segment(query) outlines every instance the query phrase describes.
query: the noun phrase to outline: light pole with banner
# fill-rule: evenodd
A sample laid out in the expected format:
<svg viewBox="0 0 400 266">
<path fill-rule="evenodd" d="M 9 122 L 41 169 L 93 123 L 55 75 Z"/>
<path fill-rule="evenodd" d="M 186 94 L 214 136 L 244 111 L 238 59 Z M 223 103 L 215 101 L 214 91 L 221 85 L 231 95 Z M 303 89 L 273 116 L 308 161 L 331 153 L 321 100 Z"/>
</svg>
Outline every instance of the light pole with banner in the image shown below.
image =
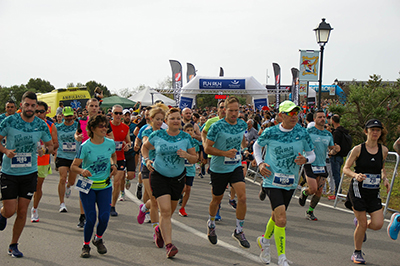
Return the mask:
<svg viewBox="0 0 400 266">
<path fill-rule="evenodd" d="M 331 30 L 333 30 L 333 28 L 331 28 L 330 24 L 325 22 L 325 18 L 322 18 L 322 22 L 319 24 L 318 28 L 314 29 L 316 36 L 317 43 L 320 45 L 320 58 L 319 81 L 318 102 L 318 110 L 321 110 L 322 84 L 323 57 L 324 47 L 327 42 L 328 42 Z"/>
</svg>

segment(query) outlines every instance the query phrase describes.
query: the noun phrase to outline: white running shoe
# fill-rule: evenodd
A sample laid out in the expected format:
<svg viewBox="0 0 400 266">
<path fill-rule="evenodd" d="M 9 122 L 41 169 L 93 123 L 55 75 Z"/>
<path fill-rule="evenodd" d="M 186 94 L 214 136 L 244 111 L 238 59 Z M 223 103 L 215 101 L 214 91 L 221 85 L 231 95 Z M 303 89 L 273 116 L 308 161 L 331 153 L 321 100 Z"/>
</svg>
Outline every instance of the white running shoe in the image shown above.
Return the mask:
<svg viewBox="0 0 400 266">
<path fill-rule="evenodd" d="M 60 206 L 59 212 L 62 213 L 63 212 L 67 212 L 67 209 L 65 203 L 61 203 Z"/>
<path fill-rule="evenodd" d="M 150 213 L 146 213 L 145 216 L 144 224 L 145 223 L 150 223 L 151 222 Z"/>
<path fill-rule="evenodd" d="M 31 222 L 39 222 L 39 219 L 38 210 L 33 208 L 32 206 L 31 213 Z"/>
<path fill-rule="evenodd" d="M 259 246 L 261 250 L 260 256 L 259 256 L 262 262 L 268 264 L 270 263 L 271 259 L 269 247 L 270 247 L 270 240 L 265 238 L 262 236 L 261 236 L 257 238 L 258 247 Z"/>
<path fill-rule="evenodd" d="M 287 259 L 285 254 L 283 254 L 279 256 L 278 259 L 278 266 L 288 266 L 293 263 Z"/>
<path fill-rule="evenodd" d="M 68 198 L 70 197 L 71 193 L 71 187 L 66 187 L 65 193 L 65 197 Z"/>
<path fill-rule="evenodd" d="M 131 184 L 130 180 L 126 179 L 125 187 L 128 191 L 130 189 L 131 185 Z"/>
<path fill-rule="evenodd" d="M 121 201 L 125 201 L 125 193 L 121 191 L 120 194 L 119 199 L 117 200 Z"/>
</svg>

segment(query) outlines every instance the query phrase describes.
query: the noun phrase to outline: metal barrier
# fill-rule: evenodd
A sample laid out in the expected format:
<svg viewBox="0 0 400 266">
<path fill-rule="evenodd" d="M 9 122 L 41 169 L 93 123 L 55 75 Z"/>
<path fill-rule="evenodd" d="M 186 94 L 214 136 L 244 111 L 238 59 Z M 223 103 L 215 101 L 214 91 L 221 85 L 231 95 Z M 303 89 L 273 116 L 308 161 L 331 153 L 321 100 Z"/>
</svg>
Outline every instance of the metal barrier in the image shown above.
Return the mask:
<svg viewBox="0 0 400 266">
<path fill-rule="evenodd" d="M 396 160 L 395 159 L 395 164 L 391 181 L 391 185 L 389 193 L 387 195 L 386 202 L 382 203 L 384 207 L 383 215 L 385 216 L 388 209 L 389 210 L 394 212 L 398 211 L 397 210 L 389 208 L 389 204 L 390 198 L 397 173 L 400 157 L 396 152 L 389 152 L 385 162 L 385 169 L 388 161 L 391 161 L 389 157 L 390 156 L 395 156 Z M 342 171 L 341 177 L 340 184 L 339 182 L 339 187 L 337 190 L 338 192 L 333 206 L 336 208 L 337 203 L 339 199 L 344 200 L 346 199 L 347 195 L 348 194 L 344 194 L 338 193 L 342 190 L 342 186 L 345 174 Z M 347 156 L 347 157 L 350 155 L 351 151 L 350 151 Z"/>
</svg>

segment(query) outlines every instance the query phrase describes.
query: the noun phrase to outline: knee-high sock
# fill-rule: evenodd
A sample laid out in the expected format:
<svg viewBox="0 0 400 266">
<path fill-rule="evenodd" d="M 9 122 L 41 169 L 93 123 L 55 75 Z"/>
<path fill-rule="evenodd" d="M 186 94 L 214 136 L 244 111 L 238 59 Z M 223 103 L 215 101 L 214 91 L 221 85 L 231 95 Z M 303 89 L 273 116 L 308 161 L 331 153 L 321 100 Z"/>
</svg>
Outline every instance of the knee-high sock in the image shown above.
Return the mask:
<svg viewBox="0 0 400 266">
<path fill-rule="evenodd" d="M 268 222 L 266 228 L 266 230 L 264 234 L 264 238 L 269 239 L 271 238 L 274 232 L 275 223 L 272 219 L 272 217 L 271 217 Z"/>
<path fill-rule="evenodd" d="M 285 227 L 279 227 L 275 225 L 274 231 L 274 235 L 277 251 L 279 257 L 281 254 L 285 254 L 285 244 L 286 240 Z"/>
</svg>

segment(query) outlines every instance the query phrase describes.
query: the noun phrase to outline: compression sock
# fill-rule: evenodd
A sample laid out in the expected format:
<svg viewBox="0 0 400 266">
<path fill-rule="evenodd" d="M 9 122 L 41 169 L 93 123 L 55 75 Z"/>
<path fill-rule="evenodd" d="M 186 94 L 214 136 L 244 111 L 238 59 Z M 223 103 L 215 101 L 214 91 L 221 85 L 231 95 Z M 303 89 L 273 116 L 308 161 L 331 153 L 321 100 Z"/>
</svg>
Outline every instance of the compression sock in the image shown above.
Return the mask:
<svg viewBox="0 0 400 266">
<path fill-rule="evenodd" d="M 278 256 L 285 254 L 285 244 L 286 240 L 285 227 L 279 227 L 275 225 L 274 231 L 274 235 L 276 247 L 277 248 Z"/>
<path fill-rule="evenodd" d="M 264 234 L 264 238 L 269 239 L 271 238 L 274 232 L 275 223 L 272 219 L 272 217 L 271 217 L 268 222 L 266 228 L 266 230 Z"/>
</svg>

